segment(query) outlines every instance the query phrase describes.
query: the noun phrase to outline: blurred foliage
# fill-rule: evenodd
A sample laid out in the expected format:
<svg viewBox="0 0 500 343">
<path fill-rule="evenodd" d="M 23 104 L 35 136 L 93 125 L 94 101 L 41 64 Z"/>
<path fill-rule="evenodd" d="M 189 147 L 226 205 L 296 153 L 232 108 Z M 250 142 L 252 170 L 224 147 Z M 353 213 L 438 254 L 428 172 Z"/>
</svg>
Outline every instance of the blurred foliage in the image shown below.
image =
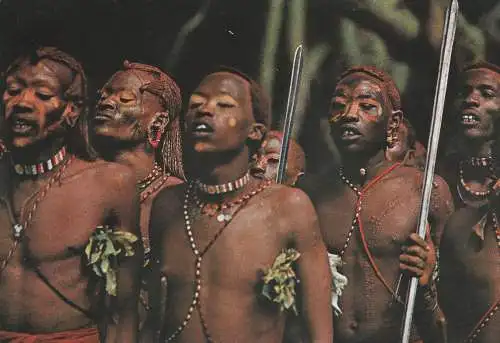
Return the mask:
<svg viewBox="0 0 500 343">
<path fill-rule="evenodd" d="M 92 86 L 98 87 L 118 68 L 123 59 L 136 60 L 161 66 L 174 76 L 181 87 L 185 98 L 205 73 L 215 66 L 221 64 L 235 67 L 258 79 L 273 96 L 274 128 L 278 128 L 285 108 L 293 51 L 300 42 L 305 46 L 304 67 L 293 135 L 298 137 L 308 156 L 309 171 L 321 167 L 326 155 L 335 150 L 328 136 L 328 127 L 323 118 L 327 112 L 331 93 L 339 74 L 344 68 L 356 64 L 373 64 L 389 72 L 401 89 L 405 112 L 415 127 L 420 141 L 426 142 L 432 106 L 445 8 L 449 0 L 254 0 L 250 1 L 210 0 L 2 0 L 0 4 L 0 63 L 4 68 L 19 51 L 32 44 L 56 45 L 73 54 L 84 63 Z M 500 60 L 500 3 L 496 0 L 463 0 L 456 37 L 452 77 L 465 63 L 478 59 L 485 59 L 498 64 Z"/>
</svg>

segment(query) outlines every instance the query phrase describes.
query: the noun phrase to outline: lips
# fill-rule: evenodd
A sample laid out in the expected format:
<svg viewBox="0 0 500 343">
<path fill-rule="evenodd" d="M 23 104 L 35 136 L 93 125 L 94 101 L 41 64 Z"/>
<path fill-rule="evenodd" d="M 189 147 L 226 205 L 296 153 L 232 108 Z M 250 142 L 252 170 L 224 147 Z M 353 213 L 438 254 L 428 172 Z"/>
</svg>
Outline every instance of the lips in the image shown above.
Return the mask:
<svg viewBox="0 0 500 343">
<path fill-rule="evenodd" d="M 480 122 L 480 118 L 475 112 L 471 111 L 463 111 L 461 117 L 460 121 L 462 125 L 469 126 L 474 126 L 478 124 Z"/>
<path fill-rule="evenodd" d="M 195 120 L 191 125 L 191 134 L 196 137 L 203 137 L 211 135 L 214 131 L 213 127 L 207 122 L 205 121 Z"/>
<path fill-rule="evenodd" d="M 106 121 L 110 121 L 114 119 L 114 113 L 107 111 L 99 111 L 101 112 L 97 112 L 93 120 L 96 121 L 102 122 Z"/>
<path fill-rule="evenodd" d="M 13 118 L 11 122 L 11 124 L 12 132 L 17 134 L 20 135 L 26 135 L 30 133 L 32 131 L 36 129 L 36 122 L 29 120 L 21 118 Z"/>
<path fill-rule="evenodd" d="M 353 140 L 359 138 L 361 135 L 360 131 L 359 131 L 355 125 L 349 124 L 345 124 L 340 126 L 339 130 L 340 138 L 343 140 Z"/>
</svg>

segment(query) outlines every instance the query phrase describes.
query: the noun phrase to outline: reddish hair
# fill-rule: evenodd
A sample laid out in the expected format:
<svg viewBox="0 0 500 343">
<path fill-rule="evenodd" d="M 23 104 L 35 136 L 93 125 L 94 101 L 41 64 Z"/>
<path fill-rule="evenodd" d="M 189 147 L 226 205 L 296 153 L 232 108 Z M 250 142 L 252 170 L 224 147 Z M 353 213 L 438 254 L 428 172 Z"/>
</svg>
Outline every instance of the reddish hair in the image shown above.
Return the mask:
<svg viewBox="0 0 500 343">
<path fill-rule="evenodd" d="M 349 75 L 357 73 L 365 74 L 372 78 L 374 78 L 378 81 L 383 85 L 388 96 L 393 109 L 396 111 L 401 110 L 401 98 L 400 93 L 395 83 L 391 77 L 385 72 L 373 66 L 353 66 L 342 73 L 339 79 L 339 82 L 345 78 Z"/>
<path fill-rule="evenodd" d="M 470 70 L 481 69 L 487 69 L 492 71 L 498 74 L 500 74 L 500 67 L 496 65 L 486 61 L 479 61 L 474 63 L 466 65 L 462 71 L 464 73 Z"/>
</svg>

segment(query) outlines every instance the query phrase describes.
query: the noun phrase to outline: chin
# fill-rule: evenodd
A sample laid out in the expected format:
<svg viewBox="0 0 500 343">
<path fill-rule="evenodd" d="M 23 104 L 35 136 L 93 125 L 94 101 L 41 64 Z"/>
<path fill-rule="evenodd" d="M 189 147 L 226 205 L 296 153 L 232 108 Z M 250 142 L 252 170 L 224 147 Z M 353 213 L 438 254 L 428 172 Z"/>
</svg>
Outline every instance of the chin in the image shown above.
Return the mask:
<svg viewBox="0 0 500 343">
<path fill-rule="evenodd" d="M 477 128 L 471 128 L 469 129 L 465 129 L 462 134 L 465 139 L 468 140 L 476 140 L 487 139 L 491 136 L 487 134 L 482 130 Z"/>
<path fill-rule="evenodd" d="M 343 154 L 356 154 L 364 152 L 366 150 L 363 144 L 353 143 L 349 144 L 341 143 L 336 143 L 336 145 L 339 151 Z"/>
<path fill-rule="evenodd" d="M 13 137 L 10 143 L 11 147 L 15 149 L 20 149 L 29 147 L 34 145 L 37 143 L 39 143 L 42 139 L 38 137 L 31 137 L 21 136 L 19 137 Z"/>
</svg>

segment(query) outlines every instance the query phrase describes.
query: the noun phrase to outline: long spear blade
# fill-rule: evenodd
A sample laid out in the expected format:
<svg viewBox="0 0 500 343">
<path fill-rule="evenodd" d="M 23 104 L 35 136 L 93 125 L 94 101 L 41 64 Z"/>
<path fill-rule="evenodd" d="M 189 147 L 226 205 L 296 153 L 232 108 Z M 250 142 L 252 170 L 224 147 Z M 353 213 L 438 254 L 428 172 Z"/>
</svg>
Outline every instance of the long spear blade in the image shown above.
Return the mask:
<svg viewBox="0 0 500 343">
<path fill-rule="evenodd" d="M 447 9 L 442 41 L 438 76 L 434 101 L 430 133 L 424 173 L 424 180 L 421 206 L 418 227 L 418 233 L 421 238 L 425 239 L 427 221 L 431 196 L 440 133 L 444 108 L 453 45 L 457 21 L 458 9 L 458 4 L 457 0 L 452 0 Z M 409 343 L 412 320 L 416 294 L 418 285 L 418 278 L 412 277 L 408 293 L 402 335 L 402 343 Z"/>
<path fill-rule="evenodd" d="M 285 117 L 283 123 L 283 130 L 282 128 L 283 135 L 276 179 L 276 183 L 282 183 L 284 179 L 286 171 L 287 158 L 289 147 L 289 142 L 292 130 L 292 126 L 297 102 L 297 96 L 299 89 L 301 73 L 303 65 L 303 46 L 301 44 L 296 48 L 294 56 L 288 95 Z"/>
</svg>

